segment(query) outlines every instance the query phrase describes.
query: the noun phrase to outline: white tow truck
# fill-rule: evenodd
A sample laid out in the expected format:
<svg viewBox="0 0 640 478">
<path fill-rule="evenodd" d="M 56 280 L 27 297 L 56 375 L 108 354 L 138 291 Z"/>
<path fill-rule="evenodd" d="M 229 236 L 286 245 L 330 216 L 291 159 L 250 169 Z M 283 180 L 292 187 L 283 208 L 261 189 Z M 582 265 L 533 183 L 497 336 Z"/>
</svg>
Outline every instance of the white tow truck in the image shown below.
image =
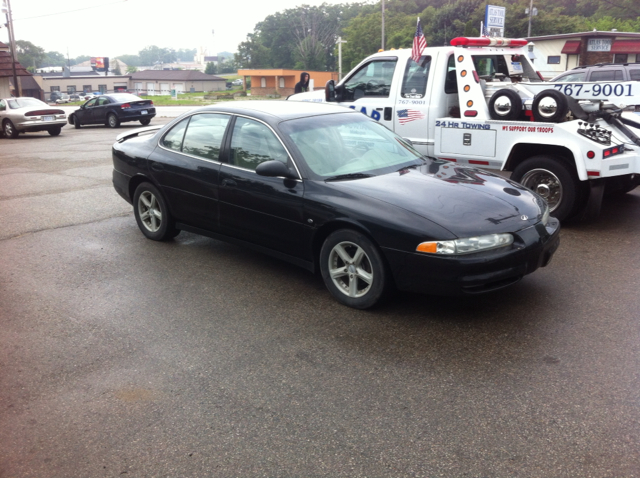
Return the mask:
<svg viewBox="0 0 640 478">
<path fill-rule="evenodd" d="M 297 101 L 335 102 L 361 111 L 412 142 L 421 153 L 440 159 L 481 168 L 509 171 L 512 179 L 535 191 L 547 200 L 553 214 L 561 220 L 577 216 L 582 218 L 598 216 L 604 191 L 628 192 L 640 184 L 640 91 L 640 82 L 588 83 L 551 83 L 543 81 L 527 58 L 526 39 L 462 38 L 452 39 L 450 47 L 427 47 L 418 63 L 412 60 L 410 49 L 383 51 L 366 58 L 337 85 L 331 79 L 324 90 L 293 95 L 287 99 Z"/>
</svg>

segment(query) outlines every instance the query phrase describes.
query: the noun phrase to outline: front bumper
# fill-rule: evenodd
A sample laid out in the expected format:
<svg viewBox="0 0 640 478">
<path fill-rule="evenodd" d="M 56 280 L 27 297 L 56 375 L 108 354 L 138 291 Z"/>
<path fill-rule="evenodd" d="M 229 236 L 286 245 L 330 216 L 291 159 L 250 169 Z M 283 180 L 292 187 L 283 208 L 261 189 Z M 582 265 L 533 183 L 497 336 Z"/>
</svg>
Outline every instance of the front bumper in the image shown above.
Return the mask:
<svg viewBox="0 0 640 478">
<path fill-rule="evenodd" d="M 546 227 L 540 223 L 515 233 L 515 240 L 513 246 L 504 250 L 497 249 L 480 253 L 450 257 L 416 253 L 411 253 L 390 249 L 383 249 L 398 289 L 403 290 L 438 295 L 457 295 L 478 294 L 497 290 L 516 283 L 523 277 L 548 264 L 559 245 L 560 223 L 551 217 Z"/>
</svg>

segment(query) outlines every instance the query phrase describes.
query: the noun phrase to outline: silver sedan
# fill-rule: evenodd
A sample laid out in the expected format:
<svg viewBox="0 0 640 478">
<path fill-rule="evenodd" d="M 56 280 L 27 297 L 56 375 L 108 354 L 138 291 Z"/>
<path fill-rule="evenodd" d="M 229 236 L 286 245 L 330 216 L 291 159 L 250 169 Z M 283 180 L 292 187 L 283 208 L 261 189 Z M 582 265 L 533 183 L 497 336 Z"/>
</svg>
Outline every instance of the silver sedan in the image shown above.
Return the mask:
<svg viewBox="0 0 640 478">
<path fill-rule="evenodd" d="M 46 131 L 52 136 L 56 136 L 60 134 L 62 127 L 66 124 L 67 120 L 65 112 L 61 109 L 53 108 L 47 104 L 35 98 L 29 97 L 19 97 L 17 98 L 6 98 L 0 99 L 0 124 L 5 137 L 14 139 L 18 137 L 19 133 Z"/>
</svg>

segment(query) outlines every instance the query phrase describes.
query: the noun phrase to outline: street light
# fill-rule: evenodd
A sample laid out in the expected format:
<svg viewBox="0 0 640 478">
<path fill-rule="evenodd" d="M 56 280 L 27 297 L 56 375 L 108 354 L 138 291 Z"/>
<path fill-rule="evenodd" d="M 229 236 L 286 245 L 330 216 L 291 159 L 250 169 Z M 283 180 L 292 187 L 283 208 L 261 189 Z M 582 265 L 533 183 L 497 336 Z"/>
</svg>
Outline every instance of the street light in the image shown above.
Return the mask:
<svg viewBox="0 0 640 478">
<path fill-rule="evenodd" d="M 342 77 L 342 43 L 347 43 L 347 41 L 342 40 L 340 36 L 337 41 L 338 45 L 339 53 L 339 81 L 341 81 Z"/>
<path fill-rule="evenodd" d="M 533 8 L 533 0 L 530 0 L 530 7 L 526 9 L 525 10 L 525 14 L 529 14 L 528 25 L 528 32 L 527 37 L 531 37 L 531 32 L 532 16 L 537 16 L 538 12 L 537 8 Z"/>
</svg>

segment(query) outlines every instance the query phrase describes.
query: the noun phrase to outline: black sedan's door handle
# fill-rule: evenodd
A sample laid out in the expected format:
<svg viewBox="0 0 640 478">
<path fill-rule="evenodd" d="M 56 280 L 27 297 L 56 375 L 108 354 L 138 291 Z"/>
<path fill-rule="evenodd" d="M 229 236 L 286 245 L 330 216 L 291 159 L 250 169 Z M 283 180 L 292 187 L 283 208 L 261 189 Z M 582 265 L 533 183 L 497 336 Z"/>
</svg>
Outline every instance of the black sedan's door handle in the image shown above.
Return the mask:
<svg viewBox="0 0 640 478">
<path fill-rule="evenodd" d="M 161 171 L 164 169 L 164 165 L 160 163 L 154 162 L 152 162 L 150 166 L 151 169 L 155 171 Z"/>
<path fill-rule="evenodd" d="M 236 187 L 237 185 L 237 184 L 234 180 L 230 179 L 224 179 L 222 182 L 222 186 L 232 187 Z"/>
</svg>

